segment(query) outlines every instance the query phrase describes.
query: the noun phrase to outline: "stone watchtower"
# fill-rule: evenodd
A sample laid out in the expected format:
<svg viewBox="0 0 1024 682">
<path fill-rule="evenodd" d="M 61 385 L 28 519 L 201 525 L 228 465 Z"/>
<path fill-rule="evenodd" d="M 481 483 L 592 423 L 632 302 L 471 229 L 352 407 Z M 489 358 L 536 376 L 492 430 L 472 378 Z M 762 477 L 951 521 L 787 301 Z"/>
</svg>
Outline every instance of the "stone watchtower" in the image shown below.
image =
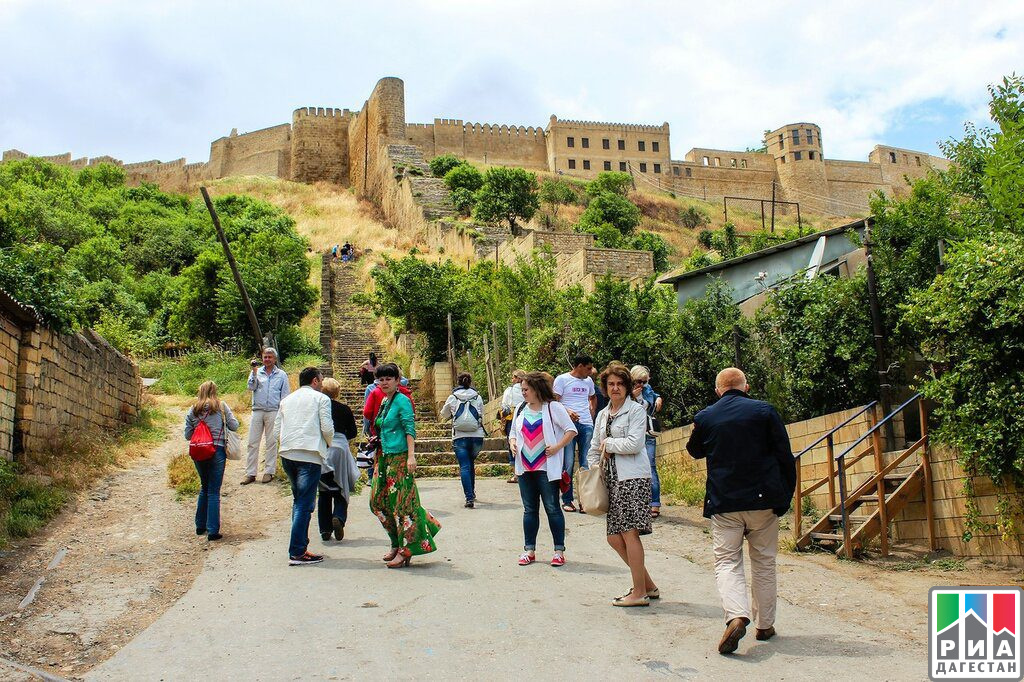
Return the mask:
<svg viewBox="0 0 1024 682">
<path fill-rule="evenodd" d="M 801 208 L 814 212 L 828 212 L 829 192 L 824 163 L 820 127 L 812 123 L 791 123 L 767 133 L 764 140 L 768 153 L 773 156 L 782 193 L 786 200 L 800 202 Z"/>
<path fill-rule="evenodd" d="M 298 182 L 326 181 L 346 185 L 349 181 L 349 125 L 352 119 L 352 113 L 347 109 L 304 107 L 293 111 L 291 159 L 291 179 Z"/>
</svg>

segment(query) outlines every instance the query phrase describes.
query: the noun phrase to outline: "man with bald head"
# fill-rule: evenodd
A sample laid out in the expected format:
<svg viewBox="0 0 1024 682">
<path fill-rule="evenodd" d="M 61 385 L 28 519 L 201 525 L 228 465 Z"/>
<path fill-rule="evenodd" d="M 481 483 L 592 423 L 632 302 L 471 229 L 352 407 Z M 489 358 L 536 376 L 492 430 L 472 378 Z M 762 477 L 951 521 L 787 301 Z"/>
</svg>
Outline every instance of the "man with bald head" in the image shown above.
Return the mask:
<svg viewBox="0 0 1024 682">
<path fill-rule="evenodd" d="M 721 654 L 733 654 L 746 631 L 746 626 L 755 621 L 756 639 L 766 641 L 775 635 L 774 623 L 776 608 L 776 558 L 778 543 L 779 519 L 788 510 L 794 493 L 796 478 L 795 464 L 785 426 L 776 409 L 767 402 L 750 399 L 746 376 L 738 368 L 726 368 L 717 375 L 715 388 L 719 400 L 696 415 L 687 448 L 693 458 L 706 460 L 707 477 L 704 516 L 710 519 L 714 549 L 716 581 L 726 616 L 726 628 L 718 647 Z M 752 600 L 748 600 L 743 561 L 743 541 L 745 537 L 750 555 Z"/>
</svg>

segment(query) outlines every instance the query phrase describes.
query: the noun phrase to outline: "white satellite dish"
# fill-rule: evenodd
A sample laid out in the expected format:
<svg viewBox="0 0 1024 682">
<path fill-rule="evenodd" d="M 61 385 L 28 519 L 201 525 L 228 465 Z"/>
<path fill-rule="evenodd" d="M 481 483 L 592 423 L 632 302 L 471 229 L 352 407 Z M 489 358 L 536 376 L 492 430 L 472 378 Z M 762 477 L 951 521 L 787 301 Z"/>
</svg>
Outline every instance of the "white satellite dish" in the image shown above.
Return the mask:
<svg viewBox="0 0 1024 682">
<path fill-rule="evenodd" d="M 827 237 L 823 235 L 817 241 L 811 256 L 810 260 L 805 276 L 808 280 L 815 278 L 821 265 L 824 254 L 825 246 Z"/>
</svg>

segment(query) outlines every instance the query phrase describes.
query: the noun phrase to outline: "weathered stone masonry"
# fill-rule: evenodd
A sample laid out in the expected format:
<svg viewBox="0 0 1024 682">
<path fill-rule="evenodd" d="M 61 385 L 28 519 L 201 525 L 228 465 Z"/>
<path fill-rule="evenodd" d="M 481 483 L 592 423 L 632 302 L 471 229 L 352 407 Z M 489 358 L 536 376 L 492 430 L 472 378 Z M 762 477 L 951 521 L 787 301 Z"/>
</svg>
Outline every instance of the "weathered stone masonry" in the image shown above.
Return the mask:
<svg viewBox="0 0 1024 682">
<path fill-rule="evenodd" d="M 137 366 L 90 328 L 73 335 L 60 334 L 41 325 L 33 310 L 16 302 L 0 290 L 0 456 L 10 460 L 21 451 L 32 452 L 58 447 L 62 438 L 88 431 L 109 432 L 134 420 L 140 408 L 142 387 Z"/>
</svg>

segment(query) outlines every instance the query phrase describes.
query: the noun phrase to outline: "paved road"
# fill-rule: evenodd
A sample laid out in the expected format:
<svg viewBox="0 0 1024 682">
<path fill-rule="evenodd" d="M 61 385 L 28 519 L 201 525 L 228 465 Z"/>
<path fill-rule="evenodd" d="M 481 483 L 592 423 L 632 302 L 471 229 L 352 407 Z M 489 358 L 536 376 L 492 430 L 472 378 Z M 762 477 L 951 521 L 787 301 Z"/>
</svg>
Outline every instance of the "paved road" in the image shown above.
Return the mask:
<svg viewBox="0 0 1024 682">
<path fill-rule="evenodd" d="M 587 679 L 724 679 L 754 675 L 762 679 L 864 679 L 922 679 L 927 670 L 920 646 L 840 621 L 833 611 L 801 608 L 781 600 L 778 617 L 779 638 L 767 643 L 756 642 L 750 633 L 734 657 L 720 657 L 714 649 L 724 623 L 711 572 L 705 561 L 686 558 L 705 551 L 710 539 L 697 524 L 678 518 L 661 520 L 646 541 L 649 567 L 664 596 L 647 609 L 618 609 L 608 601 L 628 588 L 628 572 L 604 541 L 604 520 L 575 514 L 569 518 L 567 565 L 559 570 L 540 562 L 526 568 L 515 565 L 521 540 L 521 511 L 516 488 L 501 481 L 484 480 L 477 510 L 463 510 L 458 481 L 421 481 L 423 503 L 445 524 L 438 537 L 439 551 L 402 570 L 386 570 L 379 558 L 387 549 L 385 535 L 367 509 L 367 494 L 354 499 L 346 541 L 324 548 L 328 559 L 316 567 L 287 567 L 287 519 L 273 525 L 268 538 L 212 551 L 192 589 L 157 621 L 86 678 L 95 680 L 294 679 Z M 539 558 L 549 557 L 550 538 L 542 521 Z"/>
</svg>

